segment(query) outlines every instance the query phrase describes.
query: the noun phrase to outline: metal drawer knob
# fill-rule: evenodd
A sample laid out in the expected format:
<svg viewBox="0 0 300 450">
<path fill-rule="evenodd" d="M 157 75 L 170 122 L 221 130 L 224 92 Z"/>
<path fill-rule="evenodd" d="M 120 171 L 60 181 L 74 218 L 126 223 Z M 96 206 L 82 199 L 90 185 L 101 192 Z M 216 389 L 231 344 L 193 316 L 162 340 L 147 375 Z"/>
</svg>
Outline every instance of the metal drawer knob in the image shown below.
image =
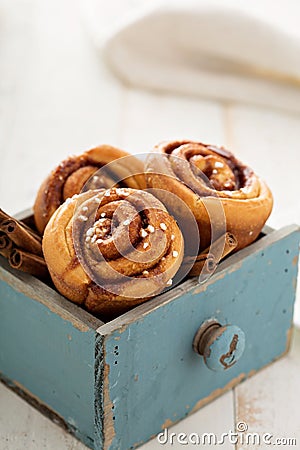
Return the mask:
<svg viewBox="0 0 300 450">
<path fill-rule="evenodd" d="M 245 334 L 240 328 L 234 325 L 227 325 L 223 326 L 214 320 L 210 320 L 203 323 L 198 330 L 194 338 L 193 345 L 195 352 L 202 356 L 207 367 L 212 370 L 216 371 L 220 371 L 228 369 L 234 365 L 239 360 L 243 353 L 245 348 Z"/>
</svg>

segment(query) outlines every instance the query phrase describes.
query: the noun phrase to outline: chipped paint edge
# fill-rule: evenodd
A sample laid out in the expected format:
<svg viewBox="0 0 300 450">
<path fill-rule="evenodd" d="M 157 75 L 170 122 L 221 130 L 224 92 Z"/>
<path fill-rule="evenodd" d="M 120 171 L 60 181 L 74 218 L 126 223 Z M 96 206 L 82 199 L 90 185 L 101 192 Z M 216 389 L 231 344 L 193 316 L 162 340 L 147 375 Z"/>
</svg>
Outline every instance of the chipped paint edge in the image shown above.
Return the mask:
<svg viewBox="0 0 300 450">
<path fill-rule="evenodd" d="M 103 408 L 104 412 L 103 427 L 103 434 L 104 438 L 103 449 L 108 450 L 110 447 L 116 435 L 114 425 L 113 416 L 113 412 L 112 408 L 113 404 L 110 398 L 110 389 L 109 378 L 110 366 L 104 362 L 104 366 L 103 389 Z"/>
</svg>

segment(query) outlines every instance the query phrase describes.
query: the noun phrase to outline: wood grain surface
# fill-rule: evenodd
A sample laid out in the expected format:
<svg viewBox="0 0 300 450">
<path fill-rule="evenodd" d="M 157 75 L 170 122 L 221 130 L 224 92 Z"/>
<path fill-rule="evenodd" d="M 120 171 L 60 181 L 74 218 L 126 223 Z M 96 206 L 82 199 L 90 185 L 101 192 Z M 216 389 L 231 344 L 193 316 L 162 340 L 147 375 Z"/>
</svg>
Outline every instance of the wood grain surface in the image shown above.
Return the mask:
<svg viewBox="0 0 300 450">
<path fill-rule="evenodd" d="M 0 151 L 1 159 L 0 206 L 12 214 L 31 205 L 39 185 L 50 169 L 69 154 L 78 153 L 98 143 L 111 143 L 135 152 L 143 152 L 162 139 L 181 137 L 196 138 L 208 142 L 228 145 L 257 170 L 269 183 L 275 195 L 275 209 L 269 223 L 276 227 L 293 222 L 300 222 L 299 194 L 299 142 L 300 116 L 246 105 L 225 104 L 134 90 L 121 85 L 102 64 L 99 50 L 93 46 L 77 3 L 70 0 L 0 0 Z M 300 334 L 297 330 L 290 354 L 174 427 L 176 432 L 226 432 L 234 427 L 235 422 L 243 420 L 252 427 L 274 434 L 300 438 L 298 413 L 300 356 Z M 55 425 L 5 387 L 0 384 L 0 450 L 38 450 L 43 449 L 78 450 L 86 447 Z M 151 440 L 143 449 L 153 450 L 163 447 Z M 99 26 L 105 23 L 105 5 L 111 2 L 103 2 L 103 17 L 99 18 Z M 296 321 L 300 323 L 299 299 L 296 308 Z M 221 448 L 233 450 L 235 445 L 228 444 Z M 179 444 L 171 448 L 182 448 Z"/>
</svg>

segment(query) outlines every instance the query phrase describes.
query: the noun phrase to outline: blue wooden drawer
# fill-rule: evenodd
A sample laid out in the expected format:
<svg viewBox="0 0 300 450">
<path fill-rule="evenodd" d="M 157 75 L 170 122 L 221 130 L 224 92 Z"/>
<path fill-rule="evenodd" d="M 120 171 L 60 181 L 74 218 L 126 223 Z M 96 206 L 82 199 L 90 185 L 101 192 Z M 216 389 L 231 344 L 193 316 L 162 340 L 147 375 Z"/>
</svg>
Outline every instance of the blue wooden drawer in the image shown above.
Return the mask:
<svg viewBox="0 0 300 450">
<path fill-rule="evenodd" d="M 49 287 L 34 278 L 21 273 L 12 272 L 2 258 L 0 270 L 0 370 L 4 381 L 90 446 L 97 449 L 127 449 L 137 446 L 197 409 L 284 354 L 288 349 L 291 333 L 297 274 L 299 246 L 299 227 L 289 226 L 277 231 L 266 229 L 266 234 L 258 241 L 228 258 L 220 264 L 215 274 L 204 285 L 198 285 L 196 279 L 190 279 L 167 293 L 163 294 L 110 322 L 105 324 L 65 299 Z M 245 350 L 239 361 L 225 370 L 215 371 L 208 368 L 203 358 L 193 350 L 193 340 L 200 326 L 211 319 L 222 325 L 237 325 L 245 335 Z"/>
</svg>

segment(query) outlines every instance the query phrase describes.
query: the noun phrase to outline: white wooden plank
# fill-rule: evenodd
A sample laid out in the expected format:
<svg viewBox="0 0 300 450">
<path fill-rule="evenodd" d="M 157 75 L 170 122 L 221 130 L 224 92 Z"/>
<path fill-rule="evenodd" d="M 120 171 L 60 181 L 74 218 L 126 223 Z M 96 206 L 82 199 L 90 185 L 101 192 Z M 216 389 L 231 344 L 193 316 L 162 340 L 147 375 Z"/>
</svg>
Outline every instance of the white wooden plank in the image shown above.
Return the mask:
<svg viewBox="0 0 300 450">
<path fill-rule="evenodd" d="M 44 2 L 33 0 L 19 0 L 15 2 L 3 1 L 1 12 L 0 104 L 0 142 L 1 164 L 0 197 L 1 207 L 12 213 L 31 205 L 41 181 L 58 162 L 69 154 L 79 152 L 99 143 L 110 142 L 118 145 L 118 134 L 121 104 L 120 99 L 122 88 L 116 80 L 108 74 L 80 23 L 80 18 L 76 4 L 71 0 Z"/>
<path fill-rule="evenodd" d="M 272 442 L 274 447 L 275 438 L 296 438 L 298 445 L 288 445 L 284 448 L 299 448 L 300 442 L 299 404 L 300 392 L 299 376 L 300 370 L 300 329 L 295 331 L 291 352 L 287 356 L 260 372 L 252 378 L 246 381 L 235 388 L 235 397 L 236 419 L 237 423 L 241 421 L 248 425 L 248 432 L 258 432 L 261 436 L 265 433 L 269 433 L 273 435 Z M 258 447 L 257 445 L 243 446 L 239 444 L 236 449 L 244 449 L 248 448 L 252 450 L 266 448 L 270 448 L 270 445 L 262 445 Z"/>
<path fill-rule="evenodd" d="M 234 431 L 234 425 L 233 396 L 233 392 L 229 390 L 229 392 L 190 416 L 180 422 L 174 426 L 169 428 L 168 437 L 169 435 L 168 443 L 164 445 L 160 444 L 156 438 L 141 447 L 142 450 L 161 450 L 162 448 L 169 449 L 179 450 L 183 448 L 190 449 L 195 449 L 196 445 L 192 443 L 186 444 L 188 445 L 180 444 L 177 439 L 179 434 L 184 433 L 187 437 L 183 439 L 188 442 L 190 438 L 195 439 L 191 434 L 196 433 L 200 438 L 202 443 L 202 436 L 206 433 L 213 433 L 219 441 L 223 432 L 224 434 L 230 431 Z M 226 440 L 225 441 L 221 448 L 225 450 L 232 450 L 236 447 Z M 199 447 L 208 449 L 214 447 L 205 441 L 204 445 Z M 176 433 L 172 444 L 170 433 Z"/>
<path fill-rule="evenodd" d="M 0 414 L 0 448 L 3 450 L 21 450 L 25 449 L 36 450 L 44 449 L 49 450 L 57 449 L 62 450 L 85 450 L 87 447 L 78 441 L 41 414 L 11 391 L 0 383 L 0 404 L 5 406 L 5 414 Z M 233 397 L 232 390 L 226 394 L 189 417 L 169 429 L 169 433 L 186 433 L 188 437 L 192 433 L 197 433 L 200 437 L 204 433 L 214 433 L 219 439 L 222 433 L 232 430 L 234 426 L 233 413 Z M 144 450 L 157 450 L 163 447 L 155 438 L 140 448 Z M 174 441 L 174 445 L 167 444 L 162 448 L 179 450 L 182 446 Z M 221 447 L 225 450 L 233 450 L 235 447 L 227 442 Z M 195 445 L 189 444 L 184 448 L 195 448 Z M 207 444 L 200 448 L 211 448 Z M 216 414 L 216 411 L 222 411 L 222 414 Z"/>
<path fill-rule="evenodd" d="M 300 159 L 299 139 L 300 135 L 300 115 L 286 113 L 268 109 L 245 106 L 232 106 L 225 108 L 226 131 L 227 135 L 226 143 L 242 160 L 246 162 L 262 177 L 267 181 L 273 193 L 274 199 L 274 208 L 270 218 L 268 224 L 275 228 L 292 223 L 300 223 L 299 169 Z M 300 326 L 300 286 L 298 282 L 297 297 L 295 308 L 295 322 Z"/>
<path fill-rule="evenodd" d="M 231 108 L 227 121 L 232 122 L 224 133 L 222 110 L 216 103 L 130 90 L 122 97 L 122 89 L 101 64 L 99 56 L 91 47 L 80 26 L 75 3 L 70 1 L 37 2 L 33 0 L 9 2 L 2 2 L 0 34 L 1 38 L 0 53 L 0 149 L 3 177 L 0 183 L 0 205 L 12 212 L 28 206 L 32 201 L 39 183 L 52 167 L 69 152 L 76 152 L 104 141 L 140 152 L 146 151 L 162 139 L 187 137 L 230 146 L 268 180 L 281 207 L 274 213 L 278 224 L 288 217 L 295 217 L 298 198 L 294 194 L 297 178 L 297 129 L 300 119 L 296 116 L 284 116 L 279 113 L 245 107 Z M 0 384 L 0 447 L 4 449 L 42 448 L 77 449 L 85 447 L 48 420 Z M 281 417 L 287 414 L 289 403 L 298 397 L 296 371 L 300 370 L 295 351 L 292 356 L 254 377 L 253 382 L 268 371 L 268 379 L 264 384 L 268 398 L 262 409 L 262 416 L 277 404 L 284 405 Z M 213 432 L 221 434 L 233 428 L 232 392 L 230 392 L 171 429 L 180 432 Z M 257 401 L 258 384 L 251 384 L 243 399 Z M 284 396 L 277 397 L 278 390 L 286 391 L 286 373 L 290 372 L 288 402 L 283 402 Z M 143 448 L 151 449 L 162 448 L 152 441 Z M 291 410 L 294 418 L 297 412 L 295 400 Z M 239 401 L 237 420 L 241 420 L 241 406 Z M 250 380 L 237 388 L 237 392 L 252 382 Z M 283 166 L 288 176 L 282 178 Z M 265 156 L 258 159 L 257 150 Z M 19 182 L 11 183 L 13 166 L 13 178 Z M 1 406 L 5 404 L 5 416 Z M 122 128 L 119 134 L 121 120 Z"/>
<path fill-rule="evenodd" d="M 122 95 L 123 88 L 109 75 L 101 64 L 99 56 L 91 47 L 80 26 L 74 2 L 68 1 L 39 2 L 32 0 L 24 1 L 18 0 L 17 4 L 6 1 L 3 5 L 7 29 L 2 29 L 1 62 L 1 120 L 0 147 L 3 177 L 0 182 L 0 205 L 11 213 L 31 204 L 39 184 L 48 171 L 70 152 L 76 152 L 105 141 L 113 144 L 131 147 L 134 151 L 145 150 L 164 138 L 185 137 L 221 143 L 223 134 L 220 109 L 216 104 L 163 96 L 129 91 L 128 98 L 129 111 L 126 104 L 127 95 Z M 65 433 L 3 386 L 0 387 L 1 405 L 5 405 L 6 415 L 1 414 L 1 448 L 59 449 L 86 448 Z M 205 417 L 201 411 L 185 421 L 188 430 L 198 426 L 198 416 L 203 422 L 203 431 L 209 431 L 214 423 L 213 404 L 204 409 Z M 226 415 L 231 425 L 233 421 L 232 406 L 232 394 L 230 393 L 216 402 L 231 413 Z M 122 126 L 123 135 L 119 135 L 120 123 L 124 119 Z M 11 183 L 12 178 L 18 182 Z"/>
<path fill-rule="evenodd" d="M 87 31 L 95 43 L 100 46 L 103 39 L 108 33 L 110 34 L 112 30 L 119 26 L 120 23 L 123 23 L 134 14 L 136 14 L 136 9 L 142 9 L 142 7 L 147 5 L 148 0 L 110 0 L 109 2 L 106 0 L 78 0 Z"/>
<path fill-rule="evenodd" d="M 0 403 L 1 407 L 0 422 L 0 446 L 1 450 L 24 450 L 22 449 L 39 450 L 43 449 L 48 450 L 58 449 L 61 450 L 85 450 L 87 447 L 48 419 L 23 400 L 1 383 L 0 384 Z"/>
<path fill-rule="evenodd" d="M 141 153 L 146 152 L 152 149 L 154 145 L 163 140 L 174 139 L 192 139 L 204 142 L 222 144 L 224 139 L 223 116 L 223 111 L 218 103 L 179 96 L 175 96 L 138 90 L 129 89 L 125 92 L 122 126 L 122 141 L 123 147 L 127 148 L 136 153 Z"/>
<path fill-rule="evenodd" d="M 274 209 L 269 222 L 271 226 L 279 227 L 290 222 L 300 222 L 299 175 L 298 177 L 300 158 L 299 144 L 300 116 L 268 109 L 245 106 L 232 106 L 227 108 L 226 120 L 228 125 L 227 145 L 243 160 L 249 163 L 257 173 L 267 181 L 274 194 Z"/>
</svg>

